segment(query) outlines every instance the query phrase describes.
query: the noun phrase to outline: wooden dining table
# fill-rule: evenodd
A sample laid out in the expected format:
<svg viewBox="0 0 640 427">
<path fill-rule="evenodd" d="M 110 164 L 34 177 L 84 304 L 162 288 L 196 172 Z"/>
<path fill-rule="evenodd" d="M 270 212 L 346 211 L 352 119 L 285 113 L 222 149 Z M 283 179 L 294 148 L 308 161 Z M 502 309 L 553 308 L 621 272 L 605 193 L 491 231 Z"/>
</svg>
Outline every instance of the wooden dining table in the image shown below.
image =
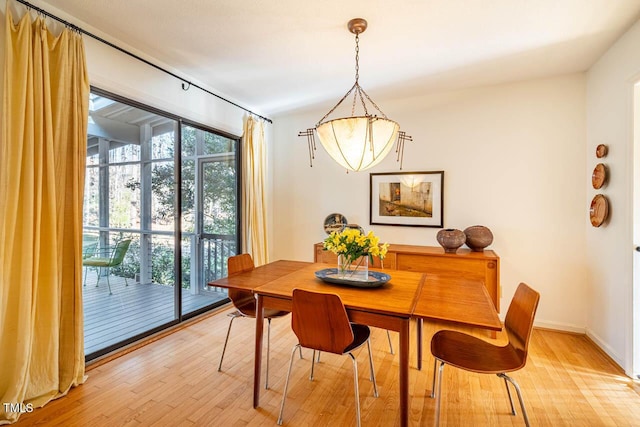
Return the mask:
<svg viewBox="0 0 640 427">
<path fill-rule="evenodd" d="M 315 277 L 315 272 L 327 268 L 328 264 L 319 264 L 295 261 L 276 261 L 254 269 L 211 282 L 210 286 L 252 291 L 256 295 L 257 305 L 254 364 L 253 405 L 256 409 L 260 402 L 260 391 L 264 321 L 263 312 L 265 308 L 291 311 L 293 288 L 336 294 L 340 296 L 351 321 L 398 332 L 399 336 L 399 390 L 400 426 L 408 426 L 409 414 L 409 350 L 410 344 L 409 327 L 411 318 L 449 321 L 458 324 L 500 330 L 501 325 L 494 307 L 482 282 L 458 279 L 453 275 L 439 276 L 407 271 L 393 271 L 390 280 L 380 287 L 372 288 L 361 288 L 327 283 Z"/>
</svg>

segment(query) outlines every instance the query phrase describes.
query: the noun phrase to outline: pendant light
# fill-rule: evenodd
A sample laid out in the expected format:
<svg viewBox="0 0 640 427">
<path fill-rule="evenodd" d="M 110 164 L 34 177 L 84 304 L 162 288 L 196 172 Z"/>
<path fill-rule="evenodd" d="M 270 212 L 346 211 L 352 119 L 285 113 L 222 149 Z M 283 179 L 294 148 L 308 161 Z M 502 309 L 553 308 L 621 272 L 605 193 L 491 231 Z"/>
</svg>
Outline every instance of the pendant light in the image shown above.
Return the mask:
<svg viewBox="0 0 640 427">
<path fill-rule="evenodd" d="M 361 171 L 373 167 L 385 158 L 397 140 L 396 154 L 401 170 L 405 140 L 412 141 L 412 137 L 401 131 L 399 124 L 386 116 L 359 84 L 359 35 L 367 29 L 367 21 L 361 18 L 349 20 L 348 27 L 349 31 L 355 35 L 355 83 L 336 105 L 312 128 L 299 132 L 298 136 L 306 136 L 308 140 L 310 165 L 311 167 L 316 148 L 315 137 L 316 135 L 327 152 L 334 160 L 349 171 Z M 327 119 L 346 98 L 353 94 L 351 116 L 332 119 Z M 364 112 L 360 115 L 356 114 L 356 105 L 361 105 Z"/>
</svg>

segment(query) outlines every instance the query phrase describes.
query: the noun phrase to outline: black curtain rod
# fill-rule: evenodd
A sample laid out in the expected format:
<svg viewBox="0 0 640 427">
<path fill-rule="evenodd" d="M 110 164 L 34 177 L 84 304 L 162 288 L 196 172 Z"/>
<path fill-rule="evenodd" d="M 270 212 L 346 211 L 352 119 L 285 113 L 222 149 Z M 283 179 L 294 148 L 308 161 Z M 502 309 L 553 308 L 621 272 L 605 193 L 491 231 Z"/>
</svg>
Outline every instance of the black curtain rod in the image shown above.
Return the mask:
<svg viewBox="0 0 640 427">
<path fill-rule="evenodd" d="M 172 76 L 182 82 L 182 89 L 186 91 L 192 86 L 201 90 L 230 104 L 239 108 L 270 123 L 273 123 L 271 119 L 258 114 L 240 105 L 187 80 L 180 76 L 145 59 L 114 44 L 75 25 L 48 12 L 31 4 L 24 0 L 14 0 L 37 12 L 53 19 L 72 29 L 77 31 L 105 44 L 156 69 Z"/>
</svg>

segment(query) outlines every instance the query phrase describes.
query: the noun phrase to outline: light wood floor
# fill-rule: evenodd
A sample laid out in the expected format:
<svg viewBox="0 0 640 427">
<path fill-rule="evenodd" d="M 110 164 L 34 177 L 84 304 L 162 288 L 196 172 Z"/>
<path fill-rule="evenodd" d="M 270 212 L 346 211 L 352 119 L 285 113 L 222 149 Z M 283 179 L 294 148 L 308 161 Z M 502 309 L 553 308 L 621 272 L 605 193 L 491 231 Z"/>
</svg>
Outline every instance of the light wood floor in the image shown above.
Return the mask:
<svg viewBox="0 0 640 427">
<path fill-rule="evenodd" d="M 228 322 L 226 310 L 116 359 L 89 370 L 86 383 L 70 391 L 68 395 L 21 417 L 17 425 L 78 426 L 275 426 L 290 352 L 296 338 L 290 330 L 290 317 L 273 320 L 272 327 L 270 389 L 263 392 L 260 409 L 252 409 L 252 383 L 254 322 L 239 318 L 234 324 L 222 372 L 216 371 Z M 535 329 L 533 334 L 528 365 L 512 375 L 521 385 L 532 426 L 640 426 L 640 386 L 628 378 L 584 336 Z M 305 350 L 303 360 L 295 359 L 284 418 L 284 426 L 332 426 L 355 425 L 351 363 L 349 358 L 323 354 L 312 383 L 308 379 L 311 351 Z M 445 366 L 442 415 L 442 426 L 481 426 L 524 425 L 521 414 L 511 417 L 503 381 L 494 376 L 471 374 Z M 380 398 L 373 398 L 365 346 L 358 354 L 363 426 L 399 426 L 398 405 L 398 357 L 390 354 L 385 332 L 375 328 L 372 341 Z M 434 399 L 429 398 L 433 363 L 427 348 L 422 372 L 417 370 L 413 343 L 410 377 L 410 423 L 414 426 L 433 425 Z M 443 326 L 425 323 L 425 344 L 435 330 Z M 397 334 L 391 334 L 397 347 Z"/>
</svg>

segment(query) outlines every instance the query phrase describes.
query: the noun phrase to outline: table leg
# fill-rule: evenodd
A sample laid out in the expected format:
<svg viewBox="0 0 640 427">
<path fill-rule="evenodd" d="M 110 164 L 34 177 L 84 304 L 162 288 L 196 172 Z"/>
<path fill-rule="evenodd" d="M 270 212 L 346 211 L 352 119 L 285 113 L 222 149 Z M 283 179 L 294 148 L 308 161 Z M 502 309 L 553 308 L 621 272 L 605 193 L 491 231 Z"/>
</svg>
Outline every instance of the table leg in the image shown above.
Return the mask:
<svg viewBox="0 0 640 427">
<path fill-rule="evenodd" d="M 263 310 L 263 298 L 259 293 L 256 297 L 257 300 L 256 305 L 256 327 L 255 344 L 254 367 L 254 378 L 253 401 L 253 407 L 256 408 L 259 406 L 260 392 L 261 388 L 260 384 L 261 378 L 261 372 L 263 333 L 264 319 Z"/>
<path fill-rule="evenodd" d="M 409 411 L 409 346 L 410 336 L 409 331 L 410 319 L 405 319 L 402 324 L 401 329 L 399 332 L 399 371 L 400 411 L 400 419 L 402 427 L 408 427 Z"/>
<path fill-rule="evenodd" d="M 417 369 L 421 371 L 422 365 L 423 345 L 422 336 L 423 322 L 422 318 L 416 320 L 417 350 Z"/>
</svg>

